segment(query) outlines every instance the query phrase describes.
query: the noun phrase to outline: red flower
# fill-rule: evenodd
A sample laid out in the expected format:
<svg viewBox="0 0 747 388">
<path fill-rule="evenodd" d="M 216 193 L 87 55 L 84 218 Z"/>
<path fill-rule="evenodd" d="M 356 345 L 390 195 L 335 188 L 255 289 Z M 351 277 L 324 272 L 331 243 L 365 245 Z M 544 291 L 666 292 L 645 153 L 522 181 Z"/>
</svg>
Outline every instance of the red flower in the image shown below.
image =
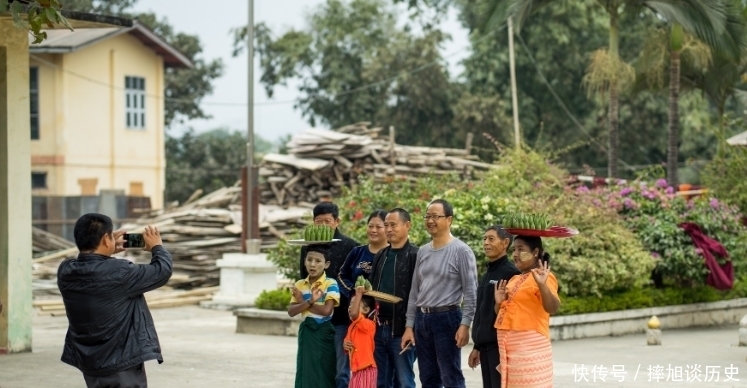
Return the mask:
<svg viewBox="0 0 747 388">
<path fill-rule="evenodd" d="M 363 218 L 363 214 L 362 211 L 358 210 L 359 211 L 356 211 L 352 218 L 353 221 L 355 221 L 359 220 Z"/>
<path fill-rule="evenodd" d="M 348 207 L 354 207 L 356 206 L 356 202 L 351 200 L 348 204 Z"/>
</svg>

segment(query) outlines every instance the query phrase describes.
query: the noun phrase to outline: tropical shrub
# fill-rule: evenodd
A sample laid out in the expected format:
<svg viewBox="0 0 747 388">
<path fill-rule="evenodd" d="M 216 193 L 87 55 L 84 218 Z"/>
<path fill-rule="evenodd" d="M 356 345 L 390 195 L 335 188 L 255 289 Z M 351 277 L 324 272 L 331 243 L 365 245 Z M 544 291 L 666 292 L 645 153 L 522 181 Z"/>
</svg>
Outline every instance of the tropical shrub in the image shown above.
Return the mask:
<svg viewBox="0 0 747 388">
<path fill-rule="evenodd" d="M 478 182 L 462 182 L 455 176 L 425 179 L 410 184 L 404 181 L 393 181 L 386 184 L 376 184 L 366 179 L 354 190 L 347 190 L 338 203 L 343 204 L 346 230 L 359 241 L 365 241 L 366 218 L 369 212 L 379 208 L 388 209 L 397 206 L 410 210 L 413 220 L 410 239 L 419 246 L 429 241 L 421 216 L 429 202 L 436 198 L 444 198 L 454 205 L 455 217 L 452 226 L 452 233 L 467 243 L 475 252 L 479 262 L 478 269 L 482 272 L 486 259 L 482 252 L 482 237 L 488 226 L 499 222 L 501 216 L 511 211 L 544 212 L 552 215 L 559 224 L 578 228 L 582 234 L 569 239 L 546 239 L 547 249 L 553 256 L 553 268 L 564 292 L 569 295 L 600 295 L 615 290 L 641 286 L 647 282 L 654 265 L 653 259 L 633 234 L 627 230 L 622 220 L 613 209 L 598 209 L 590 200 L 578 199 L 573 193 L 566 190 L 567 173 L 546 161 L 541 155 L 532 152 L 508 150 L 504 154 L 498 167 L 485 173 Z"/>
<path fill-rule="evenodd" d="M 747 147 L 723 145 L 724 149 L 724 155 L 717 155 L 706 167 L 704 172 L 701 176 L 706 186 L 718 198 L 727 203 L 738 206 L 743 214 L 747 214 L 747 180 L 745 176 L 747 172 Z"/>
<path fill-rule="evenodd" d="M 650 186 L 640 182 L 608 188 L 601 188 L 590 191 L 583 187 L 576 191 L 580 194 L 591 198 L 602 207 L 614 208 L 621 215 L 627 226 L 638 238 L 656 260 L 656 270 L 664 277 L 678 286 L 689 287 L 704 284 L 708 272 L 700 251 L 694 245 L 691 239 L 680 226 L 683 222 L 691 222 L 700 226 L 704 233 L 720 242 L 728 251 L 735 267 L 736 273 L 740 273 L 745 269 L 747 249 L 747 231 L 740 223 L 741 215 L 736 207 L 721 203 L 715 198 L 701 197 L 689 200 L 682 196 L 675 195 L 675 190 L 667 185 L 666 180 L 660 178 L 654 185 Z M 721 263 L 727 260 L 718 258 Z"/>
<path fill-rule="evenodd" d="M 260 293 L 255 302 L 256 307 L 260 309 L 280 311 L 287 311 L 291 298 L 291 291 L 287 288 L 281 288 L 283 289 L 269 290 L 265 290 Z"/>
<path fill-rule="evenodd" d="M 699 285 L 692 288 L 670 287 L 659 289 L 650 287 L 636 288 L 621 292 L 607 294 L 602 297 L 593 296 L 579 297 L 569 297 L 560 293 L 561 305 L 556 316 L 565 315 L 582 314 L 645 308 L 652 307 L 711 302 L 747 297 L 747 278 L 736 279 L 733 289 L 721 291 L 709 286 Z"/>
<path fill-rule="evenodd" d="M 701 257 L 686 234 L 677 226 L 682 222 L 695 222 L 709 235 L 720 241 L 730 253 L 738 274 L 745 269 L 747 250 L 744 228 L 738 224 L 739 214 L 735 208 L 711 199 L 689 201 L 674 195 L 673 190 L 659 183 L 650 188 L 641 185 L 619 186 L 590 190 L 585 187 L 574 189 L 568 188 L 568 173 L 545 160 L 541 154 L 519 150 L 502 151 L 499 165 L 483 174 L 478 181 L 465 182 L 457 175 L 433 176 L 413 181 L 399 176 L 381 184 L 365 178 L 354 188 L 348 188 L 335 202 L 340 206 L 342 231 L 363 244 L 366 240 L 366 219 L 373 210 L 401 207 L 410 211 L 412 218 L 411 241 L 419 246 L 429 242 L 422 218 L 428 203 L 435 198 L 443 198 L 451 202 L 456 210 L 451 232 L 467 243 L 476 253 L 480 273 L 486 259 L 482 253 L 482 237 L 486 228 L 499 221 L 502 215 L 515 211 L 549 213 L 557 224 L 577 228 L 581 234 L 567 239 L 545 239 L 546 249 L 552 256 L 551 265 L 565 296 L 597 298 L 640 288 L 648 284 L 655 267 L 676 284 L 697 287 L 702 284 L 706 270 Z M 298 278 L 299 248 L 282 242 L 268 255 L 288 278 Z"/>
</svg>

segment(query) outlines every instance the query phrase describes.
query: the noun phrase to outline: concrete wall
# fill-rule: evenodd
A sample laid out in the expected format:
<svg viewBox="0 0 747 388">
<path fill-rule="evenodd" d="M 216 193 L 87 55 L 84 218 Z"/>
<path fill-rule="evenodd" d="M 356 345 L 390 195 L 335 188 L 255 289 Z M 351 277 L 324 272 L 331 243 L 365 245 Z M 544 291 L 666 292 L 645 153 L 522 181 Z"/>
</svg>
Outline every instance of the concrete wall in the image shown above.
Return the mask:
<svg viewBox="0 0 747 388">
<path fill-rule="evenodd" d="M 127 34 L 122 34 L 68 54 L 39 56 L 45 60 L 53 63 L 57 68 L 31 58 L 31 65 L 40 68 L 40 139 L 32 142 L 32 171 L 47 172 L 48 190 L 35 190 L 34 195 L 52 195 L 69 196 L 82 195 L 86 180 L 96 180 L 95 195 L 101 190 L 124 190 L 127 195 L 138 195 L 130 189 L 142 183 L 143 195 L 150 197 L 154 208 L 162 207 L 165 184 L 164 119 L 164 70 L 162 58 L 134 37 Z M 125 106 L 125 76 L 145 77 L 146 95 L 146 125 L 144 129 L 131 129 L 126 127 Z"/>
</svg>

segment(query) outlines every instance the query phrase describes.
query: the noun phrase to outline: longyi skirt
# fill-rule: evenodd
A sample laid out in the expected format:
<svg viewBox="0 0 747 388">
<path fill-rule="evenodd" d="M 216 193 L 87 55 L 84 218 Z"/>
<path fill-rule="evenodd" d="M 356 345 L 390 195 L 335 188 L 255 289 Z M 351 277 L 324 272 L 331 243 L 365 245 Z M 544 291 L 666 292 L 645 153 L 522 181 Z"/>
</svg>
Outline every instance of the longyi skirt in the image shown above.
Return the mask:
<svg viewBox="0 0 747 388">
<path fill-rule="evenodd" d="M 553 381 L 553 370 L 551 342 L 548 338 L 535 331 L 520 331 L 498 330 L 498 341 L 500 357 L 499 370 L 501 374 L 501 388 L 541 388 L 552 387 Z"/>
</svg>

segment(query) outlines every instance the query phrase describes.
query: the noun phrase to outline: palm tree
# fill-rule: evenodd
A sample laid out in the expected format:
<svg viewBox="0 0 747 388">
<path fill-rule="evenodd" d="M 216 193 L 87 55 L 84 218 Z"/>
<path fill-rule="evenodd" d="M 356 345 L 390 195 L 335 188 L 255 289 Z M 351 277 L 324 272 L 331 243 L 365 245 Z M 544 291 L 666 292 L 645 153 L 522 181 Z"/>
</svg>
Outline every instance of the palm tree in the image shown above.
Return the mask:
<svg viewBox="0 0 747 388">
<path fill-rule="evenodd" d="M 668 69 L 669 73 L 669 106 L 667 140 L 667 180 L 670 185 L 674 186 L 678 184 L 679 120 L 679 99 L 682 65 L 685 60 L 685 65 L 691 73 L 701 73 L 707 70 L 711 63 L 711 52 L 715 50 L 720 62 L 731 62 L 738 64 L 747 43 L 747 35 L 745 29 L 745 20 L 742 16 L 738 1 L 730 3 L 727 11 L 726 28 L 721 35 L 699 33 L 699 31 L 684 31 L 680 24 L 671 23 L 667 29 L 661 28 L 653 31 L 645 45 L 642 56 L 642 62 L 650 83 L 661 86 L 664 72 Z M 709 37 L 717 39 L 704 44 Z M 698 34 L 701 39 L 695 38 L 692 34 Z"/>
<path fill-rule="evenodd" d="M 691 31 L 705 42 L 717 44 L 720 36 L 724 33 L 730 0 L 595 0 L 599 5 L 603 7 L 609 16 L 609 47 L 605 50 L 599 50 L 592 54 L 591 61 L 584 83 L 590 94 L 607 94 L 609 100 L 608 113 L 608 177 L 618 177 L 619 119 L 619 97 L 621 89 L 636 78 L 632 67 L 619 58 L 619 23 L 622 12 L 640 12 L 644 9 L 649 9 L 665 20 L 678 25 L 686 31 Z M 507 17 L 513 17 L 517 25 L 517 31 L 535 10 L 547 5 L 560 2 L 560 0 L 482 0 L 487 18 L 487 24 L 502 23 Z"/>
</svg>

